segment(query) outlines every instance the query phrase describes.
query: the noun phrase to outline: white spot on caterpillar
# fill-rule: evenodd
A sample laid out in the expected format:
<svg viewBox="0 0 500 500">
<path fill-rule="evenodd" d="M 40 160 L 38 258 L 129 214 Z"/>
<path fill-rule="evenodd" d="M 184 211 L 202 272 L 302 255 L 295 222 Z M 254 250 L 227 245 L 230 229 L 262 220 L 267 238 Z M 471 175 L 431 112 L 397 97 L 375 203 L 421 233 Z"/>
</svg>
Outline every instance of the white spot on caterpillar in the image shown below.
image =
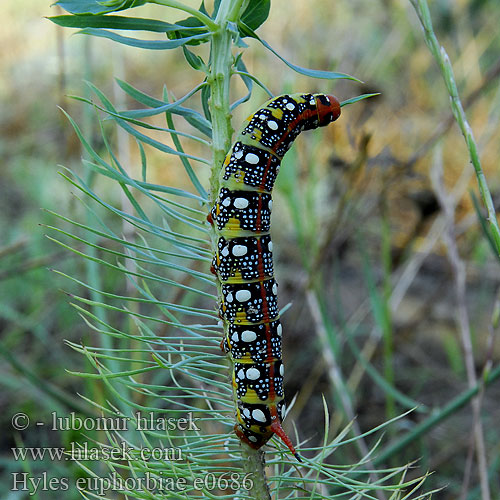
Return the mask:
<svg viewBox="0 0 500 500">
<path fill-rule="evenodd" d="M 241 159 L 242 155 L 243 157 L 243 152 L 242 150 L 238 150 L 234 155 L 236 159 Z"/>
<path fill-rule="evenodd" d="M 259 379 L 260 375 L 260 371 L 258 369 L 254 368 L 250 368 L 246 370 L 246 377 L 251 380 L 255 380 Z"/>
<path fill-rule="evenodd" d="M 228 246 L 225 246 L 221 251 L 221 255 L 224 257 L 228 256 L 229 252 L 229 250 Z"/>
<path fill-rule="evenodd" d="M 252 153 L 247 153 L 245 157 L 246 162 L 250 164 L 256 164 L 259 162 L 259 158 L 256 154 Z"/>
<path fill-rule="evenodd" d="M 281 376 L 283 377 L 284 375 L 284 366 L 285 365 L 281 364 L 279 370 Z"/>
<path fill-rule="evenodd" d="M 254 332 L 250 330 L 246 330 L 242 332 L 241 337 L 242 341 L 247 342 L 251 342 L 255 340 L 257 336 L 256 336 L 255 332 Z"/>
<path fill-rule="evenodd" d="M 278 129 L 278 125 L 275 121 L 271 120 L 266 123 L 271 130 L 276 130 Z"/>
<path fill-rule="evenodd" d="M 236 300 L 240 302 L 244 302 L 248 301 L 251 297 L 251 292 L 248 290 L 238 290 L 235 295 L 236 296 Z"/>
<path fill-rule="evenodd" d="M 248 440 L 253 442 L 257 442 L 257 438 L 256 437 L 251 435 L 252 436 L 248 436 Z"/>
<path fill-rule="evenodd" d="M 277 335 L 281 337 L 282 335 L 282 326 L 280 323 L 277 328 Z"/>
<path fill-rule="evenodd" d="M 295 109 L 295 104 L 292 102 L 290 102 L 286 104 L 286 108 L 289 110 L 291 110 Z"/>
<path fill-rule="evenodd" d="M 243 411 L 243 415 L 246 417 L 250 417 L 250 410 L 247 408 L 246 407 Z"/>
<path fill-rule="evenodd" d="M 273 206 L 272 200 L 269 200 L 268 204 L 268 208 L 270 212 L 272 209 L 272 204 Z"/>
<path fill-rule="evenodd" d="M 231 340 L 234 342 L 238 342 L 239 338 L 237 332 L 236 332 L 232 335 Z"/>
<path fill-rule="evenodd" d="M 240 198 L 236 198 L 233 203 L 236 208 L 238 209 L 242 209 L 246 208 L 249 204 L 249 202 L 246 198 L 238 197 Z"/>
<path fill-rule="evenodd" d="M 244 369 L 240 369 L 237 373 L 237 377 L 239 380 L 243 380 L 245 378 L 245 374 L 243 370 Z"/>
<path fill-rule="evenodd" d="M 260 114 L 259 117 L 261 120 L 265 120 L 266 119 L 266 115 L 262 114 Z"/>
<path fill-rule="evenodd" d="M 246 254 L 248 250 L 246 246 L 242 245 L 234 245 L 232 251 L 233 255 L 237 257 L 242 256 Z"/>
<path fill-rule="evenodd" d="M 274 283 L 272 287 L 272 293 L 275 295 L 277 295 L 278 292 L 278 288 L 277 283 Z"/>
<path fill-rule="evenodd" d="M 226 298 L 226 302 L 230 303 L 233 302 L 233 297 L 232 293 L 228 293 L 230 294 L 227 294 Z"/>
<path fill-rule="evenodd" d="M 271 253 L 273 249 L 273 246 L 272 241 L 269 241 L 268 248 Z"/>
<path fill-rule="evenodd" d="M 254 420 L 261 422 L 266 422 L 266 418 L 262 410 L 258 409 L 256 409 L 252 411 L 252 416 Z"/>
<path fill-rule="evenodd" d="M 232 200 L 228 197 L 226 198 L 222 201 L 222 205 L 226 207 L 230 205 L 231 201 Z"/>
</svg>

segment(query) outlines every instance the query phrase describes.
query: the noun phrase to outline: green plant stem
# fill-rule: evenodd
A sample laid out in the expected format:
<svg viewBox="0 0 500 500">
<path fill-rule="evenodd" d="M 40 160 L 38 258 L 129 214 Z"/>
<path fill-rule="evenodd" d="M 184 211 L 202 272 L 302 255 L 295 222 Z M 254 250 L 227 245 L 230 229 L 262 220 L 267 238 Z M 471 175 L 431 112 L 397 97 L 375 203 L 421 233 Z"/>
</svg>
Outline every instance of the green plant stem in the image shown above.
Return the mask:
<svg viewBox="0 0 500 500">
<path fill-rule="evenodd" d="M 493 202 L 481 164 L 477 150 L 477 146 L 470 126 L 468 122 L 459 96 L 453 70 L 448 56 L 444 48 L 439 43 L 433 29 L 429 8 L 426 0 L 410 0 L 423 27 L 425 40 L 433 56 L 436 60 L 443 76 L 450 98 L 452 112 L 464 137 L 469 153 L 470 160 L 475 170 L 476 175 L 479 187 L 480 194 L 487 211 L 487 218 L 497 254 L 500 256 L 500 231 L 497 220 Z"/>
<path fill-rule="evenodd" d="M 484 388 L 500 378 L 500 366 L 499 365 L 473 387 L 460 394 L 439 410 L 437 410 L 429 417 L 413 428 L 406 436 L 385 448 L 382 452 L 375 457 L 373 461 L 375 465 L 383 463 L 390 457 L 404 449 L 431 429 L 456 412 L 465 405 Z"/>
<path fill-rule="evenodd" d="M 236 23 L 240 14 L 244 0 L 222 0 L 215 21 L 217 27 L 213 32 L 211 44 L 211 59 L 210 72 L 208 79 L 211 91 L 210 108 L 212 120 L 212 145 L 213 161 L 210 182 L 209 201 L 213 204 L 218 192 L 220 171 L 226 155 L 231 145 L 233 130 L 231 123 L 230 100 L 230 80 L 234 59 L 231 51 L 232 45 L 232 32 L 230 28 L 230 23 Z M 257 500 L 266 500 L 270 499 L 264 468 L 265 467 L 263 453 L 242 443 L 241 447 L 244 473 L 251 474 L 253 487 L 245 493 Z M 216 252 L 218 236 L 214 227 L 212 233 L 212 250 Z M 221 287 L 218 283 L 218 294 L 221 295 Z M 233 394 L 234 401 L 236 406 L 236 395 Z"/>
<path fill-rule="evenodd" d="M 384 375 L 388 384 L 393 387 L 395 386 L 395 380 L 393 363 L 394 357 L 394 343 L 391 311 L 389 301 L 391 290 L 391 238 L 388 203 L 385 191 L 382 198 L 382 243 L 381 252 L 383 271 L 383 280 L 382 285 L 383 289 L 381 299 L 381 315 L 382 317 L 381 326 L 383 338 L 384 363 Z M 396 416 L 395 399 L 391 393 L 386 392 L 386 418 L 389 420 Z"/>
<path fill-rule="evenodd" d="M 12 354 L 4 343 L 0 342 L 0 357 L 2 357 L 9 363 L 11 367 L 28 380 L 36 390 L 41 392 L 50 398 L 51 401 L 60 405 L 58 408 L 61 412 L 69 410 L 78 412 L 81 414 L 92 418 L 96 416 L 94 412 L 79 400 L 68 394 L 63 390 L 56 386 L 52 385 L 29 368 L 26 364 L 21 362 Z"/>
</svg>

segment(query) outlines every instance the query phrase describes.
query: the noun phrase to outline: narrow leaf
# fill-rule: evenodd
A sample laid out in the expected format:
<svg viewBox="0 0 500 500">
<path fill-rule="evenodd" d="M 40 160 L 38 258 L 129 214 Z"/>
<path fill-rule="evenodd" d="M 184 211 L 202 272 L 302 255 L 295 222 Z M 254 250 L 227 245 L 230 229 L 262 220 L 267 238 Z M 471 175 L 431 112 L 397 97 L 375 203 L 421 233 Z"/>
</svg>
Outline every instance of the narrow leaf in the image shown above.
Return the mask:
<svg viewBox="0 0 500 500">
<path fill-rule="evenodd" d="M 289 62 L 270 46 L 266 41 L 262 39 L 250 28 L 240 21 L 239 25 L 240 31 L 244 32 L 244 36 L 249 36 L 257 40 L 281 60 L 289 67 L 296 72 L 313 78 L 332 80 L 339 79 L 350 79 L 362 83 L 361 81 L 354 77 L 344 73 L 333 72 L 320 70 L 316 70 L 300 67 Z"/>
<path fill-rule="evenodd" d="M 122 119 L 114 117 L 114 120 L 126 131 L 144 143 L 148 144 L 161 151 L 179 156 L 183 156 L 203 163 L 210 164 L 210 161 L 205 159 L 186 154 L 175 150 L 174 149 L 139 132 Z M 111 103 L 101 91 L 97 87 L 90 83 L 87 83 L 97 95 L 105 107 L 110 110 L 114 115 L 116 111 Z"/>
<path fill-rule="evenodd" d="M 185 96 L 174 103 L 165 103 L 165 101 L 160 100 L 146 94 L 127 83 L 121 80 L 117 79 L 119 86 L 129 95 L 142 104 L 154 108 L 151 110 L 132 110 L 120 113 L 125 117 L 138 118 L 142 117 L 153 116 L 167 111 L 184 117 L 185 120 L 198 130 L 207 136 L 211 138 L 211 124 L 199 113 L 191 109 L 176 105 L 181 101 L 187 97 Z M 202 88 L 205 84 L 201 84 L 196 89 Z"/>
<path fill-rule="evenodd" d="M 145 40 L 122 36 L 110 31 L 92 28 L 85 28 L 77 33 L 106 38 L 121 44 L 151 50 L 167 50 L 176 48 L 187 43 L 191 40 L 200 40 L 208 38 L 208 34 L 204 33 L 174 40 Z"/>
<path fill-rule="evenodd" d="M 135 18 L 122 16 L 106 15 L 62 15 L 49 17 L 47 18 L 59 26 L 73 28 L 104 28 L 126 30 L 147 31 L 161 33 L 166 33 L 178 29 L 179 25 L 169 23 L 153 19 L 143 18 Z"/>
<path fill-rule="evenodd" d="M 186 157 L 178 136 L 175 134 L 170 135 L 179 154 L 182 163 L 193 185 L 197 191 L 204 199 L 208 199 L 208 194 L 202 185 L 192 167 L 189 162 L 188 158 Z M 171 129 L 175 130 L 175 128 L 171 114 L 167 113 L 166 116 L 167 124 Z M 167 98 L 167 94 L 165 90 L 165 98 Z"/>
<path fill-rule="evenodd" d="M 246 95 L 234 102 L 231 106 L 231 111 L 241 104 L 249 100 L 250 98 L 253 87 L 253 80 L 248 76 L 248 71 L 245 65 L 242 60 L 241 53 L 235 63 L 235 68 L 241 73 L 238 73 L 245 85 L 248 91 Z"/>
<path fill-rule="evenodd" d="M 56 4 L 72 14 L 102 14 L 121 10 L 146 4 L 146 0 L 130 0 L 127 2 L 122 2 L 118 5 L 111 5 L 107 6 L 98 0 L 59 0 Z"/>
<path fill-rule="evenodd" d="M 380 95 L 380 93 L 373 93 L 369 94 L 363 94 L 359 96 L 354 97 L 341 102 L 340 105 L 342 107 L 346 105 L 352 104 L 368 98 Z"/>
</svg>

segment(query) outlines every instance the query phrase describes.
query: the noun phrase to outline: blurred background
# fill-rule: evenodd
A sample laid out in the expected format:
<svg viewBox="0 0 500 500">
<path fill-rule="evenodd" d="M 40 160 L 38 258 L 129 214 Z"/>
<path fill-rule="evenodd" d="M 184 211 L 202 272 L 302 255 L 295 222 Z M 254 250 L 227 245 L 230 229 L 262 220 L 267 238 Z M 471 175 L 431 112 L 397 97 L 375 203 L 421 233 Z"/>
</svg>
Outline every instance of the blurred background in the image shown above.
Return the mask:
<svg viewBox="0 0 500 500">
<path fill-rule="evenodd" d="M 280 305 L 293 304 L 284 317 L 287 397 L 297 396 L 291 415 L 303 435 L 321 440 L 322 394 L 332 399 L 332 427 L 338 430 L 352 418 L 363 432 L 419 404 L 419 408 L 387 429 L 383 443 L 395 443 L 471 387 L 471 376 L 479 380 L 500 362 L 497 321 L 500 268 L 483 231 L 472 199 L 478 187 L 462 136 L 452 118 L 444 82 L 424 42 L 421 27 L 409 2 L 402 0 L 275 1 L 259 35 L 288 60 L 301 66 L 349 73 L 365 83 L 317 81 L 294 73 L 253 39 L 243 58 L 248 68 L 276 94 L 301 91 L 333 93 L 343 100 L 362 93 L 379 92 L 378 96 L 345 108 L 336 126 L 301 136 L 285 161 L 276 188 L 273 218 L 277 278 L 280 284 Z M 96 390 L 66 372 L 86 369 L 83 357 L 66 346 L 64 340 L 98 342 L 71 306 L 67 294 L 78 287 L 50 269 L 54 268 L 79 278 L 88 271 L 80 258 L 47 240 L 45 224 L 56 224 L 50 209 L 75 220 L 87 217 L 72 186 L 57 173 L 67 167 L 82 175 L 80 143 L 58 106 L 63 108 L 99 143 L 99 133 L 82 104 L 65 96 L 89 94 L 83 80 L 91 80 L 123 108 L 128 104 L 112 80 L 115 75 L 159 99 L 164 85 L 178 98 L 199 83 L 199 75 L 186 66 L 181 52 L 142 51 L 79 35 L 56 26 L 43 17 L 61 14 L 62 10 L 36 0 L 3 0 L 0 63 L 0 354 L 0 460 L 2 498 L 22 499 L 27 493 L 11 491 L 12 471 L 49 470 L 55 476 L 77 477 L 82 471 L 70 461 L 52 461 L 21 464 L 12 457 L 11 446 L 63 446 L 72 440 L 71 434 L 40 429 L 18 433 L 11 429 L 11 416 L 22 411 L 33 420 L 49 421 L 52 411 L 86 413 L 78 394 Z M 500 205 L 499 155 L 500 151 L 500 4 L 492 0 L 435 0 L 430 7 L 437 36 L 450 56 L 464 106 L 479 146 L 480 156 L 497 211 Z M 489 477 L 492 498 L 500 498 L 500 384 L 497 380 L 483 389 L 475 413 L 469 399 L 384 460 L 386 466 L 418 460 L 409 476 L 433 470 L 427 486 L 446 488 L 432 498 L 481 498 L 480 473 Z M 186 181 L 160 152 L 148 151 L 153 182 L 185 187 Z M 234 128 L 268 98 L 258 88 L 250 101 L 234 111 Z M 133 173 L 140 171 L 138 152 L 122 138 L 121 148 Z M 133 12 L 166 20 L 164 10 L 148 6 Z M 108 289 L 125 287 L 109 270 L 101 277 Z M 484 448 L 479 462 L 473 430 L 479 427 Z M 120 204 L 119 192 L 110 184 L 107 200 Z M 243 86 L 234 84 L 234 100 L 244 94 Z M 63 498 L 80 498 L 76 492 L 66 492 Z"/>
</svg>

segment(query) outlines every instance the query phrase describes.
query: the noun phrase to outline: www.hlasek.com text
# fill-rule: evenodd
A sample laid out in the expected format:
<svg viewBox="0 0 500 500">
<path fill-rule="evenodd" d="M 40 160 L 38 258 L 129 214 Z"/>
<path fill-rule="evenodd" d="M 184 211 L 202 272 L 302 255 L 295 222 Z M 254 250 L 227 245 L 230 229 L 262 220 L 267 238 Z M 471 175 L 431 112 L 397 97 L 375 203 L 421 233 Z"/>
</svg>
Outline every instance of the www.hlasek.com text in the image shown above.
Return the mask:
<svg viewBox="0 0 500 500">
<path fill-rule="evenodd" d="M 125 442 L 121 442 L 118 446 L 90 446 L 86 443 L 80 444 L 71 441 L 69 447 L 27 447 L 11 448 L 13 456 L 15 461 L 43 461 L 45 458 L 51 461 L 72 460 L 81 462 L 86 461 L 101 461 L 105 460 L 120 461 L 127 461 L 139 459 L 145 461 L 153 460 L 156 461 L 178 461 L 182 460 L 182 452 L 181 448 L 147 447 L 135 447 L 127 446 Z"/>
</svg>

